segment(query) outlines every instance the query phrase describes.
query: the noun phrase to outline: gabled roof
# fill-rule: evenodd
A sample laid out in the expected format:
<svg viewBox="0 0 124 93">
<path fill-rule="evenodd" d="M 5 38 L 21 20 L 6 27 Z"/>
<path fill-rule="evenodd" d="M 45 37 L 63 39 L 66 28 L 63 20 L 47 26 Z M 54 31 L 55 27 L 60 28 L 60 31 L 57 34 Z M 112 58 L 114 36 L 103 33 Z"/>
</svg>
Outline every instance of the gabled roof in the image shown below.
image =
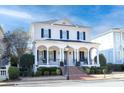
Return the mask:
<svg viewBox="0 0 124 93">
<path fill-rule="evenodd" d="M 84 26 L 75 24 L 68 19 L 63 19 L 59 20 L 52 20 L 40 22 L 33 22 L 36 23 L 40 23 L 45 24 L 54 25 L 67 26 L 77 27 L 81 27 L 90 28 L 88 26 Z"/>
</svg>

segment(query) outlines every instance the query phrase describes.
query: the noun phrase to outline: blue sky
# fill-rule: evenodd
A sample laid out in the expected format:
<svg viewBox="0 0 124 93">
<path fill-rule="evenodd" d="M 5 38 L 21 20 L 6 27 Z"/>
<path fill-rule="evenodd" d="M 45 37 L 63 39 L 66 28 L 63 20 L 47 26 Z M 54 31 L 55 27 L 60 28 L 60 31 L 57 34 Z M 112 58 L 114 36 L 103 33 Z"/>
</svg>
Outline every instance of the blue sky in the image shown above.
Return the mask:
<svg viewBox="0 0 124 93">
<path fill-rule="evenodd" d="M 7 31 L 11 31 L 16 28 L 21 27 L 23 27 L 27 32 L 29 29 L 29 25 L 30 27 L 31 22 L 40 21 L 44 21 L 54 19 L 60 19 L 67 18 L 71 20 L 73 22 L 77 24 L 88 26 L 89 26 L 92 28 L 92 32 L 93 36 L 97 36 L 96 35 L 109 30 L 109 29 L 117 27 L 124 27 L 124 6 L 97 6 L 99 5 L 93 6 L 89 6 L 85 5 L 79 6 L 80 5 L 74 6 L 70 6 L 72 5 L 66 6 L 43 6 L 45 5 L 37 6 L 14 6 L 10 5 L 12 6 L 0 6 L 0 23 L 4 28 Z"/>
</svg>

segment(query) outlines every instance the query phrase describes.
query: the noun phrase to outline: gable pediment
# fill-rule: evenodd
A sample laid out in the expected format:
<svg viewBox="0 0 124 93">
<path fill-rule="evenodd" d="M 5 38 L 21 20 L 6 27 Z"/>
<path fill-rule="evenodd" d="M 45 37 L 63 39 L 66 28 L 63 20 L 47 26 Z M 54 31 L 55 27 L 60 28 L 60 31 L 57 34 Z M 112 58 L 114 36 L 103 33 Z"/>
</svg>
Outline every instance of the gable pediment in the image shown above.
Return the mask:
<svg viewBox="0 0 124 93">
<path fill-rule="evenodd" d="M 74 25 L 71 21 L 67 19 L 62 19 L 64 20 L 59 20 L 51 24 L 54 25 L 64 25 L 67 26 L 65 25 L 70 26 L 74 26 Z"/>
</svg>

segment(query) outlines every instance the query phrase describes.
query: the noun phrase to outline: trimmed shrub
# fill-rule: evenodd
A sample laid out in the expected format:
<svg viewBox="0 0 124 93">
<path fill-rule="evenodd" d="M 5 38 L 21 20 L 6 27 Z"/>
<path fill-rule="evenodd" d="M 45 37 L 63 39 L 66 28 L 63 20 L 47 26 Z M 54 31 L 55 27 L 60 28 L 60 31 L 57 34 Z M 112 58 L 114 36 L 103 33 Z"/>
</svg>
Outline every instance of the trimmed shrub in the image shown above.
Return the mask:
<svg viewBox="0 0 124 93">
<path fill-rule="evenodd" d="M 90 70 L 90 74 L 95 74 L 95 72 L 96 72 L 94 67 L 91 67 Z"/>
<path fill-rule="evenodd" d="M 88 67 L 84 67 L 82 68 L 85 73 L 90 74 L 103 74 L 103 69 L 107 70 L 106 71 L 106 74 L 108 74 L 112 73 L 112 71 L 109 65 L 108 67 L 106 66 L 102 67 L 90 67 L 92 68 Z"/>
<path fill-rule="evenodd" d="M 62 74 L 61 69 L 56 68 L 58 69 L 56 69 L 56 74 L 59 75 L 61 75 Z"/>
<path fill-rule="evenodd" d="M 10 59 L 10 63 L 12 67 L 13 66 L 17 67 L 18 62 L 18 58 L 16 56 L 12 56 Z"/>
<path fill-rule="evenodd" d="M 48 71 L 44 71 L 44 73 L 42 73 L 46 76 L 50 75 L 50 72 Z"/>
<path fill-rule="evenodd" d="M 60 68 L 54 67 L 41 67 L 37 69 L 39 70 L 36 72 L 42 76 L 43 75 L 61 75 L 62 72 Z"/>
<path fill-rule="evenodd" d="M 8 74 L 9 72 L 9 79 L 14 80 L 19 78 L 19 74 L 20 72 L 18 68 L 16 67 L 11 67 L 13 66 L 9 67 Z"/>
<path fill-rule="evenodd" d="M 105 56 L 103 54 L 99 54 L 99 57 L 100 67 L 105 66 L 106 66 L 107 62 Z M 97 57 L 94 58 L 95 62 L 97 62 Z"/>
<path fill-rule="evenodd" d="M 112 73 L 113 69 L 113 65 L 110 63 L 108 64 L 107 64 L 106 68 L 107 66 L 107 74 L 108 74 Z"/>
<path fill-rule="evenodd" d="M 34 55 L 30 54 L 24 54 L 20 59 L 20 67 L 21 75 L 24 76 L 32 76 L 32 70 L 34 62 Z"/>
<path fill-rule="evenodd" d="M 113 64 L 112 67 L 114 71 L 124 71 L 124 64 Z"/>
<path fill-rule="evenodd" d="M 88 67 L 83 67 L 82 69 L 85 73 L 90 74 L 90 68 Z"/>
<path fill-rule="evenodd" d="M 42 76 L 42 75 L 41 71 L 37 71 L 34 75 L 35 76 Z"/>
</svg>

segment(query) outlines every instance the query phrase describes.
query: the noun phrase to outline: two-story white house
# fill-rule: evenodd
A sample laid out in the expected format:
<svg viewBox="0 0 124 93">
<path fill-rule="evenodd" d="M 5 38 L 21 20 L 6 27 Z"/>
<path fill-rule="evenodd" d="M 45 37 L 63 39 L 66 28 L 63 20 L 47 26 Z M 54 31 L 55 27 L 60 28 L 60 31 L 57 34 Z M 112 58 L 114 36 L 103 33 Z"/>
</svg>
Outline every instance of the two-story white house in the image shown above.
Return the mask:
<svg viewBox="0 0 124 93">
<path fill-rule="evenodd" d="M 30 32 L 32 44 L 33 44 L 33 53 L 35 56 L 35 61 L 34 70 L 37 71 L 37 68 L 40 67 L 58 67 L 60 66 L 60 62 L 62 62 L 66 65 L 71 66 L 75 66 L 76 64 L 76 62 L 80 62 L 80 65 L 83 66 L 100 66 L 99 63 L 99 59 L 98 54 L 99 54 L 98 50 L 99 44 L 97 43 L 90 42 L 91 37 L 90 33 L 90 28 L 86 26 L 75 25 L 67 19 L 62 19 L 64 20 L 53 20 L 42 22 L 35 22 L 31 24 Z M 94 62 L 94 57 L 97 56 L 97 62 Z"/>
<path fill-rule="evenodd" d="M 100 52 L 104 54 L 106 58 L 108 63 L 119 64 L 124 64 L 124 29 L 118 28 L 114 28 L 106 32 L 99 35 L 92 40 L 94 42 L 100 43 L 99 50 Z"/>
</svg>

